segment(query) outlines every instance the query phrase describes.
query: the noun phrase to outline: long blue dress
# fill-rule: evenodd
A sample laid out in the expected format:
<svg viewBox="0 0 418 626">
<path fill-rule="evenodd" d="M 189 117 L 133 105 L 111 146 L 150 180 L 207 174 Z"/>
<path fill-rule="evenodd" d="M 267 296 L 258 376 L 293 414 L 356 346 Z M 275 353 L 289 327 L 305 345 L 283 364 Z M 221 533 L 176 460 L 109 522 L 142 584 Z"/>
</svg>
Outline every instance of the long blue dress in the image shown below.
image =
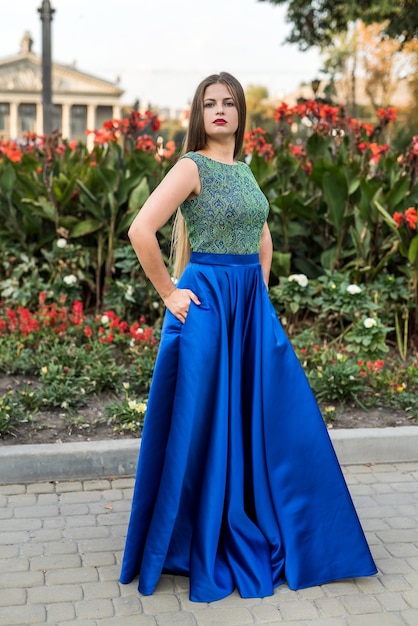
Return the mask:
<svg viewBox="0 0 418 626">
<path fill-rule="evenodd" d="M 163 571 L 190 577 L 190 600 L 207 602 L 221 599 L 237 588 L 242 597 L 262 597 L 272 595 L 274 587 L 285 582 L 294 590 L 341 579 L 371 575 L 377 572 L 319 409 L 305 375 L 272 306 L 263 279 L 258 253 L 262 229 L 269 207 L 247 164 L 226 165 L 194 152 L 186 155 L 198 165 L 202 193 L 182 206 L 192 246 L 191 259 L 178 285 L 195 291 L 202 304 L 192 303 L 184 325 L 167 310 L 147 408 L 120 581 L 127 584 L 139 575 L 139 592 L 151 595 Z"/>
</svg>

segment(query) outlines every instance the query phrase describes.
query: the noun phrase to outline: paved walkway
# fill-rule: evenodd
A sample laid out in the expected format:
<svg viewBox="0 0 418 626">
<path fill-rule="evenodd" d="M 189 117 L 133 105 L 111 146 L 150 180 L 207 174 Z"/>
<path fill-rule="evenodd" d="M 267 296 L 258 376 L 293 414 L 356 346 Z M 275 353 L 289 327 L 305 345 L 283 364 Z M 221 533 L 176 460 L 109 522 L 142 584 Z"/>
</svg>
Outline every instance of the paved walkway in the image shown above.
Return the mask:
<svg viewBox="0 0 418 626">
<path fill-rule="evenodd" d="M 164 575 L 154 596 L 143 597 L 138 594 L 135 582 L 126 586 L 118 584 L 119 568 L 130 506 L 133 479 L 126 478 L 0 486 L 0 626 L 66 625 L 75 622 L 79 626 L 230 626 L 279 624 L 293 626 L 418 626 L 418 463 L 406 463 L 346 466 L 344 472 L 380 573 L 376 577 L 339 582 L 294 592 L 283 586 L 278 588 L 274 596 L 263 599 L 242 599 L 235 594 L 223 600 L 209 604 L 188 601 L 188 579 Z"/>
</svg>

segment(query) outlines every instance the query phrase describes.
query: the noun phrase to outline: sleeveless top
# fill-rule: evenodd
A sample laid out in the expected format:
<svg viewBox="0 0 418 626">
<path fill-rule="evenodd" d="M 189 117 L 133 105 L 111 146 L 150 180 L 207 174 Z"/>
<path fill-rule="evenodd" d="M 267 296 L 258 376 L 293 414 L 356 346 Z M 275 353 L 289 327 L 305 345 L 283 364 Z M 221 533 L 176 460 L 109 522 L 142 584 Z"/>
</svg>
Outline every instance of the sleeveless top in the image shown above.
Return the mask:
<svg viewBox="0 0 418 626">
<path fill-rule="evenodd" d="M 183 201 L 181 212 L 185 220 L 192 251 L 219 254 L 252 254 L 259 253 L 261 233 L 269 211 L 268 201 L 261 191 L 251 170 L 246 163 L 238 162 L 234 165 L 225 164 L 195 152 L 188 152 L 181 158 L 190 158 L 195 162 L 198 168 L 201 184 L 200 194 L 195 199 Z"/>
</svg>

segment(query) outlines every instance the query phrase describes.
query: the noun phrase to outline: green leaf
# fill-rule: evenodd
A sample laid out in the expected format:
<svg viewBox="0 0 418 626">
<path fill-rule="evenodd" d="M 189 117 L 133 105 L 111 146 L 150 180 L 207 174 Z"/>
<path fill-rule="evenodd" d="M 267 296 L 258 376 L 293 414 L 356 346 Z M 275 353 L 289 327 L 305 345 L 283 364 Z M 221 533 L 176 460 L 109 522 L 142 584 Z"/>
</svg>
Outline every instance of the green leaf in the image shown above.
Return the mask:
<svg viewBox="0 0 418 626">
<path fill-rule="evenodd" d="M 141 181 L 144 176 L 143 172 L 137 172 L 137 173 L 122 180 L 119 186 L 117 196 L 119 205 L 124 204 L 127 200 L 128 196 L 132 189 L 134 189 Z"/>
<path fill-rule="evenodd" d="M 90 200 L 97 204 L 99 204 L 99 200 L 98 199 L 85 185 L 80 179 L 77 179 L 77 183 L 81 189 L 87 196 Z"/>
<path fill-rule="evenodd" d="M 412 240 L 409 247 L 408 254 L 408 258 L 409 262 L 415 267 L 418 268 L 418 235 L 416 235 Z"/>
<path fill-rule="evenodd" d="M 387 195 L 387 205 L 390 211 L 394 212 L 393 211 L 403 200 L 407 194 L 409 187 L 409 178 L 405 177 L 398 180 Z"/>
<path fill-rule="evenodd" d="M 337 253 L 337 249 L 334 245 L 334 247 L 330 248 L 329 249 L 324 251 L 321 255 L 321 263 L 324 268 L 328 270 L 330 270 L 334 269 L 334 266 L 336 258 Z"/>
<path fill-rule="evenodd" d="M 324 174 L 323 181 L 324 193 L 329 211 L 329 220 L 335 227 L 338 231 L 341 229 L 343 222 L 345 210 L 348 198 L 348 192 L 347 181 L 341 169 L 337 167 L 334 167 Z"/>
<path fill-rule="evenodd" d="M 71 231 L 70 236 L 75 238 L 79 237 L 95 232 L 99 230 L 103 227 L 103 224 L 96 220 L 88 219 L 81 222 L 77 223 Z"/>
<path fill-rule="evenodd" d="M 284 253 L 275 251 L 273 254 L 272 262 L 271 266 L 271 270 L 274 275 L 278 277 L 281 276 L 288 276 L 290 272 L 291 257 L 291 253 Z"/>
<path fill-rule="evenodd" d="M 16 174 L 14 169 L 11 165 L 7 165 L 4 169 L 3 173 L 0 179 L 0 186 L 6 194 L 10 194 L 13 189 L 16 178 Z"/>
<path fill-rule="evenodd" d="M 148 198 L 150 194 L 148 182 L 146 177 L 143 177 L 140 183 L 135 187 L 131 193 L 129 200 L 129 209 L 140 209 Z"/>
</svg>

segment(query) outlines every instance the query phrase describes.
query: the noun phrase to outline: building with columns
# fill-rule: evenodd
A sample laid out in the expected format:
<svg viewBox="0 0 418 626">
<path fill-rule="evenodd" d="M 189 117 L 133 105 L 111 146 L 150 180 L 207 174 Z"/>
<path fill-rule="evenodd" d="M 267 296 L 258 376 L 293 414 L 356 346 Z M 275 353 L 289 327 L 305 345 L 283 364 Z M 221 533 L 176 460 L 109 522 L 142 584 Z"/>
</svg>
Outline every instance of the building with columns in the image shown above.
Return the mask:
<svg viewBox="0 0 418 626">
<path fill-rule="evenodd" d="M 101 128 L 104 121 L 121 116 L 120 98 L 124 92 L 116 84 L 79 71 L 75 66 L 52 63 L 52 99 L 54 111 L 53 128 L 61 130 L 63 139 L 86 141 L 86 130 Z M 9 57 L 0 59 L 0 140 L 17 140 L 29 131 L 39 135 L 43 135 L 42 94 L 42 59 L 32 51 L 33 41 L 29 33 L 25 33 L 22 39 L 19 54 Z"/>
</svg>

